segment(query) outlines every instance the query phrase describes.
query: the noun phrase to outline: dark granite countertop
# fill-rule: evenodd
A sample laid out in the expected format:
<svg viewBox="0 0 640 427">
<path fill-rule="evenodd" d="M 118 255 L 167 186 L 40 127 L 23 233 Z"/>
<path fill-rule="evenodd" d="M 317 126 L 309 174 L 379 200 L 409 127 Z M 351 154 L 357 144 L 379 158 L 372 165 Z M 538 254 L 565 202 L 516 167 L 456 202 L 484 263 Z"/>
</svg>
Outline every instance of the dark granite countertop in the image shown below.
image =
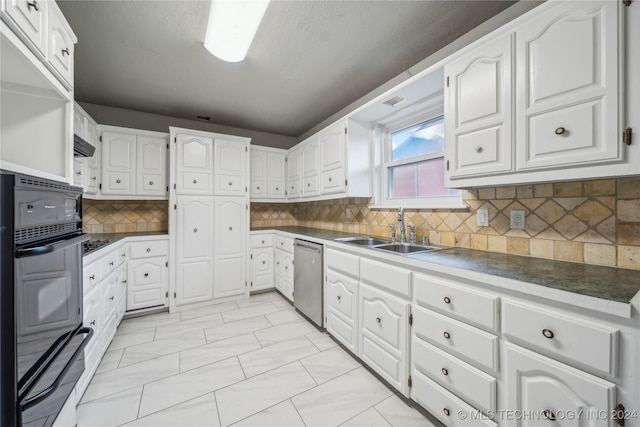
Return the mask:
<svg viewBox="0 0 640 427">
<path fill-rule="evenodd" d="M 454 247 L 444 250 L 412 255 L 408 257 L 401 255 L 389 254 L 393 256 L 401 256 L 409 259 L 425 261 L 434 264 L 496 276 L 606 300 L 629 304 L 632 299 L 640 290 L 640 271 L 560 261 Z M 250 231 L 277 230 L 328 240 L 350 236 L 360 236 L 356 233 L 338 232 L 301 227 L 271 227 L 267 228 L 255 228 Z"/>
</svg>

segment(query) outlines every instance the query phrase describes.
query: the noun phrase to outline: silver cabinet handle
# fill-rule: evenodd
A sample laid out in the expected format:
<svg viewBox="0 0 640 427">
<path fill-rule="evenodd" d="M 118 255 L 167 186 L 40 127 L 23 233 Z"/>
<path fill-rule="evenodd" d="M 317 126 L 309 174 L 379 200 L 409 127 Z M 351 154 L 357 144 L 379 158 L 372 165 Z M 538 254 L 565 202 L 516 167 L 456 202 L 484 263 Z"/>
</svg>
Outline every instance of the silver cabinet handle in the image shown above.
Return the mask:
<svg viewBox="0 0 640 427">
<path fill-rule="evenodd" d="M 555 134 L 558 135 L 563 135 L 566 131 L 567 130 L 563 127 L 559 127 L 555 130 Z"/>
<path fill-rule="evenodd" d="M 109 263 L 110 266 L 113 266 L 114 264 L 113 260 L 112 262 Z"/>
<path fill-rule="evenodd" d="M 481 146 L 475 146 L 474 149 L 475 152 L 478 153 L 482 153 L 483 149 L 483 147 Z"/>
<path fill-rule="evenodd" d="M 151 182 L 150 180 L 149 185 L 153 185 L 154 184 L 152 180 Z"/>
<path fill-rule="evenodd" d="M 277 192 L 279 189 L 279 187 L 274 188 L 276 189 Z"/>
<path fill-rule="evenodd" d="M 444 297 L 443 301 L 445 302 L 443 303 L 449 304 L 451 303 L 451 299 L 448 297 Z"/>
<path fill-rule="evenodd" d="M 379 317 L 377 317 L 376 320 L 377 323 L 381 323 L 381 318 Z"/>
<path fill-rule="evenodd" d="M 446 368 L 442 368 L 442 370 L 441 370 L 443 375 L 447 376 L 448 374 L 448 370 Z"/>
<path fill-rule="evenodd" d="M 64 48 L 66 49 L 62 49 L 61 52 L 64 57 L 65 54 L 69 56 L 70 54 L 70 52 L 68 48 Z"/>
<path fill-rule="evenodd" d="M 148 254 L 151 250 L 151 248 L 147 248 L 146 251 Z"/>
<path fill-rule="evenodd" d="M 111 296 L 109 299 L 113 301 L 114 300 L 114 296 Z"/>
<path fill-rule="evenodd" d="M 542 332 L 543 336 L 544 336 L 549 339 L 555 338 L 554 337 L 554 332 L 549 329 L 543 329 Z"/>
<path fill-rule="evenodd" d="M 35 11 L 39 12 L 40 10 L 39 6 L 36 0 L 32 1 L 34 2 L 27 2 L 28 10 L 32 9 L 31 8 L 35 9 Z"/>
<path fill-rule="evenodd" d="M 260 190 L 260 188 L 261 187 L 257 186 L 257 190 Z"/>
<path fill-rule="evenodd" d="M 339 301 L 341 300 L 341 296 L 339 294 L 337 297 L 338 302 Z"/>
<path fill-rule="evenodd" d="M 262 261 L 263 266 L 265 263 L 266 265 L 266 261 Z"/>
<path fill-rule="evenodd" d="M 95 181 L 96 179 L 97 181 L 97 177 L 91 177 L 91 179 Z"/>
<path fill-rule="evenodd" d="M 194 228 L 193 231 L 195 233 L 199 230 L 196 228 Z"/>
<path fill-rule="evenodd" d="M 232 181 L 229 181 L 228 184 L 230 186 L 232 186 Z"/>
<path fill-rule="evenodd" d="M 446 416 L 450 416 L 450 410 L 448 408 L 444 408 L 443 411 Z"/>
<path fill-rule="evenodd" d="M 310 183 L 307 183 L 308 187 L 310 187 Z"/>
<path fill-rule="evenodd" d="M 125 258 L 126 256 L 126 254 L 124 253 L 120 255 L 122 256 L 120 257 Z"/>
<path fill-rule="evenodd" d="M 232 231 L 232 227 L 229 227 L 229 231 Z"/>
<path fill-rule="evenodd" d="M 79 170 L 76 174 L 79 176 L 83 175 L 82 174 L 81 170 L 80 172 Z"/>
<path fill-rule="evenodd" d="M 120 282 L 126 284 L 127 282 L 127 280 L 122 280 L 124 281 Z"/>
<path fill-rule="evenodd" d="M 95 326 L 96 322 L 95 320 L 92 320 L 90 323 L 91 326 Z"/>
<path fill-rule="evenodd" d="M 328 179 L 329 182 L 332 182 L 332 178 L 330 176 Z"/>
<path fill-rule="evenodd" d="M 450 339 L 451 336 L 449 332 L 445 331 L 443 334 L 444 338 L 449 339 Z"/>
<path fill-rule="evenodd" d="M 121 180 L 120 179 L 116 179 L 116 183 L 119 183 L 117 184 L 121 183 Z"/>
<path fill-rule="evenodd" d="M 92 275 L 88 278 L 90 278 L 90 280 L 95 280 L 95 275 Z"/>
<path fill-rule="evenodd" d="M 144 276 L 145 278 L 149 276 L 149 273 L 145 273 Z"/>
<path fill-rule="evenodd" d="M 193 184 L 197 184 L 197 180 L 194 179 L 193 182 Z"/>
<path fill-rule="evenodd" d="M 261 243 L 264 244 L 265 242 L 266 241 L 262 240 Z"/>
</svg>

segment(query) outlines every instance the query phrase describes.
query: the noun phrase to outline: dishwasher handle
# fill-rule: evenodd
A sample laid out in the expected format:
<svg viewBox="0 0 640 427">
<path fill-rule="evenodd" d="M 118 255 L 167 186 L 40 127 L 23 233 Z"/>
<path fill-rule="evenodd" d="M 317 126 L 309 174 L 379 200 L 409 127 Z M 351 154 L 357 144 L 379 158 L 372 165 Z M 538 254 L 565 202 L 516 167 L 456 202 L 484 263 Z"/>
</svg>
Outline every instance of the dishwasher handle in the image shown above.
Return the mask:
<svg viewBox="0 0 640 427">
<path fill-rule="evenodd" d="M 315 244 L 313 243 L 309 243 L 302 241 L 295 241 L 293 246 L 298 246 L 302 248 L 316 251 L 317 253 L 321 253 L 322 251 L 322 245 Z"/>
</svg>

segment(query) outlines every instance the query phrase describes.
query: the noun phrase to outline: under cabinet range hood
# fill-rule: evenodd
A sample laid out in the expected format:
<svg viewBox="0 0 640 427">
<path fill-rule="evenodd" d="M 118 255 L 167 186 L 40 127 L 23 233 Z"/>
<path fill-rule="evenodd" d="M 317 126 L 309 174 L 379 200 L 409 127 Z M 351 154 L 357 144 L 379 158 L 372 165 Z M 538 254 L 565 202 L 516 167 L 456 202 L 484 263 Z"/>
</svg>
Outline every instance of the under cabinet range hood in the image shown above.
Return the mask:
<svg viewBox="0 0 640 427">
<path fill-rule="evenodd" d="M 74 157 L 92 157 L 95 151 L 95 147 L 81 137 L 74 133 Z"/>
</svg>

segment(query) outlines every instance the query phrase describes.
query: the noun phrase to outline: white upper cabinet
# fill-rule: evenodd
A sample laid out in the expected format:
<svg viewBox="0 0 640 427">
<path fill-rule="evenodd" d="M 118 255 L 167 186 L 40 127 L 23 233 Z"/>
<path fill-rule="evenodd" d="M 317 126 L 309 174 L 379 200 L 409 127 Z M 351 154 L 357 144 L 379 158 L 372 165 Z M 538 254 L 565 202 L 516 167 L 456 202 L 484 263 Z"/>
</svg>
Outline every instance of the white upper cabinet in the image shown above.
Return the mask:
<svg viewBox="0 0 640 427">
<path fill-rule="evenodd" d="M 512 79 L 512 37 L 508 35 L 485 45 L 445 67 L 448 85 L 448 95 L 445 99 L 446 121 L 446 145 L 448 156 L 450 178 L 507 171 L 512 171 L 512 121 L 511 117 Z"/>
<path fill-rule="evenodd" d="M 102 193 L 106 195 L 130 195 L 134 193 L 135 185 L 135 177 L 134 173 L 135 159 L 135 147 L 136 137 L 134 134 L 105 131 L 102 135 L 102 171 L 103 175 L 102 184 Z"/>
<path fill-rule="evenodd" d="M 174 135 L 172 131 L 172 139 L 177 146 L 176 155 L 176 194 L 186 194 L 213 195 L 213 137 L 179 132 Z"/>
<path fill-rule="evenodd" d="M 286 158 L 287 168 L 286 176 L 287 178 L 286 182 L 287 186 L 286 194 L 289 199 L 296 199 L 300 197 L 300 184 L 301 150 L 299 145 L 289 151 Z"/>
<path fill-rule="evenodd" d="M 239 196 L 243 196 L 248 193 L 246 174 L 247 176 L 247 165 L 248 141 L 229 140 L 214 138 L 214 195 Z"/>
<path fill-rule="evenodd" d="M 622 152 L 622 144 L 618 133 L 619 81 L 620 52 L 618 34 L 622 18 L 618 16 L 621 2 L 597 1 L 584 4 L 579 8 L 569 2 L 518 28 L 516 32 L 516 51 L 521 57 L 517 68 L 518 91 L 516 98 L 516 120 L 517 138 L 523 149 L 517 152 L 517 169 L 538 169 L 568 165 L 588 164 L 619 159 Z"/>
<path fill-rule="evenodd" d="M 346 126 L 341 122 L 324 131 L 318 139 L 320 157 L 321 179 L 321 185 L 320 192 L 323 194 L 337 193 L 344 192 L 346 188 L 346 179 L 345 175 L 346 171 Z"/>
<path fill-rule="evenodd" d="M 68 31 L 62 14 L 57 7 L 51 7 L 48 14 L 49 28 L 49 46 L 48 50 L 49 62 L 57 73 L 69 87 L 73 87 L 74 79 L 74 50 L 75 42 L 72 35 Z"/>
<path fill-rule="evenodd" d="M 94 121 L 76 102 L 74 106 L 73 125 L 73 132 L 96 148 L 92 157 L 86 158 L 78 157 L 74 157 L 74 185 L 83 187 L 85 196 L 90 195 L 96 195 L 98 191 L 98 178 L 100 147 L 98 126 Z"/>
<path fill-rule="evenodd" d="M 166 138 L 160 138 L 141 136 L 137 138 L 136 147 L 137 147 L 136 168 L 136 194 L 141 195 L 158 196 L 162 197 L 167 195 L 167 143 Z"/>
<path fill-rule="evenodd" d="M 319 167 L 318 162 L 318 139 L 313 139 L 303 143 L 301 150 L 301 166 L 302 178 L 301 193 L 302 197 L 307 197 L 319 195 L 318 182 Z"/>
<path fill-rule="evenodd" d="M 250 196 L 252 200 L 257 199 L 267 199 L 267 194 L 268 171 L 267 158 L 267 151 L 262 150 L 255 147 L 251 147 L 250 160 Z"/>
<path fill-rule="evenodd" d="M 286 155 L 284 151 L 280 151 L 276 152 L 269 152 L 267 156 L 268 186 L 268 199 L 284 199 L 286 186 L 285 175 L 285 161 Z"/>
<path fill-rule="evenodd" d="M 285 165 L 286 151 L 284 150 L 255 146 L 251 146 L 250 179 L 250 195 L 252 201 L 267 201 L 275 199 L 284 199 L 286 187 L 285 172 Z"/>
<path fill-rule="evenodd" d="M 445 184 L 449 187 L 474 187 L 584 179 L 637 174 L 639 160 L 634 146 L 627 147 L 622 140 L 625 123 L 624 75 L 627 71 L 624 60 L 625 16 L 630 10 L 620 2 L 601 0 L 584 2 L 570 1 L 546 2 L 515 21 L 489 35 L 478 44 L 453 57 L 445 66 L 446 90 L 445 103 L 447 172 Z"/>
<path fill-rule="evenodd" d="M 50 2 L 46 1 L 18 0 L 4 0 L 2 3 L 2 13 L 3 17 L 21 30 L 24 39 L 28 40 L 31 44 L 42 56 L 46 56 L 47 40 L 46 18 Z"/>
</svg>

